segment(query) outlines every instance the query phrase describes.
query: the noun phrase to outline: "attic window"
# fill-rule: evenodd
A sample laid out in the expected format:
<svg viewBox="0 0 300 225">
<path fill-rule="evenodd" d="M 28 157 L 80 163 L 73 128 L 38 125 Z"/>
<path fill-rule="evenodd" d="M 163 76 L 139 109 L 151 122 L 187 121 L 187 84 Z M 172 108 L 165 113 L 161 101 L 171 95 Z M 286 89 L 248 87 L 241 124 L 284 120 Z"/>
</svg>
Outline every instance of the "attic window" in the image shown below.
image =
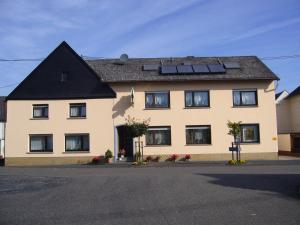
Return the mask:
<svg viewBox="0 0 300 225">
<path fill-rule="evenodd" d="M 67 72 L 63 72 L 61 73 L 61 77 L 60 81 L 62 82 L 66 82 L 68 79 L 68 77 L 69 73 Z"/>
</svg>

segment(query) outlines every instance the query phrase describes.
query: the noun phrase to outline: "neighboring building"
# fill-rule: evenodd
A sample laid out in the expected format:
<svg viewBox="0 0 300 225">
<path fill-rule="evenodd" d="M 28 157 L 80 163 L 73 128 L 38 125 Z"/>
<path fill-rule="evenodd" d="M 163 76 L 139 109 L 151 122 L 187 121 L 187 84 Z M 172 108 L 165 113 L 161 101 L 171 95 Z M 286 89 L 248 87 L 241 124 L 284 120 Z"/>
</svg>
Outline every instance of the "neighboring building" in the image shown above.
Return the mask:
<svg viewBox="0 0 300 225">
<path fill-rule="evenodd" d="M 277 136 L 274 80 L 279 79 L 256 56 L 234 57 L 194 57 L 172 58 L 153 58 L 84 60 L 63 41 L 7 98 L 6 165 L 13 165 L 80 163 L 90 161 L 94 156 L 103 155 L 107 149 L 112 149 L 116 160 L 120 148 L 126 148 L 126 157 L 132 157 L 135 153 L 134 142 L 124 127 L 128 115 L 141 120 L 151 118 L 150 127 L 146 136 L 142 138 L 144 145 L 144 155 L 161 156 L 164 160 L 174 153 L 182 155 L 191 154 L 193 160 L 226 160 L 231 158 L 228 148 L 233 140 L 228 134 L 227 121 L 242 121 L 242 156 L 246 159 L 277 159 L 278 151 L 276 138 Z"/>
<path fill-rule="evenodd" d="M 5 136 L 5 132 L 6 114 L 6 107 L 5 98 L 4 96 L 0 96 L 0 159 L 1 161 L 4 157 L 4 152 Z"/>
<path fill-rule="evenodd" d="M 300 86 L 289 94 L 286 91 L 281 93 L 282 94 L 275 96 L 277 97 L 276 102 L 277 121 L 278 131 L 278 143 L 279 151 L 288 152 L 300 153 L 300 116 L 299 118 L 300 112 Z"/>
</svg>

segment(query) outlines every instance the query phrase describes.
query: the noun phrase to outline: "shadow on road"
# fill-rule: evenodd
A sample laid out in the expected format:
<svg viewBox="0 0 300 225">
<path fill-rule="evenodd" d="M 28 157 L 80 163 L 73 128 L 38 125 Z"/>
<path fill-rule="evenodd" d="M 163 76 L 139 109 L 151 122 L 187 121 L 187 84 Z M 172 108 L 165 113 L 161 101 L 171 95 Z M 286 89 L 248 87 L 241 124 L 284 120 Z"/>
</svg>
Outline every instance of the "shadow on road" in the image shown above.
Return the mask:
<svg viewBox="0 0 300 225">
<path fill-rule="evenodd" d="M 206 174 L 198 173 L 198 175 L 209 177 L 215 179 L 207 182 L 217 185 L 236 188 L 264 191 L 271 192 L 290 197 L 296 198 L 300 200 L 300 174 Z"/>
</svg>

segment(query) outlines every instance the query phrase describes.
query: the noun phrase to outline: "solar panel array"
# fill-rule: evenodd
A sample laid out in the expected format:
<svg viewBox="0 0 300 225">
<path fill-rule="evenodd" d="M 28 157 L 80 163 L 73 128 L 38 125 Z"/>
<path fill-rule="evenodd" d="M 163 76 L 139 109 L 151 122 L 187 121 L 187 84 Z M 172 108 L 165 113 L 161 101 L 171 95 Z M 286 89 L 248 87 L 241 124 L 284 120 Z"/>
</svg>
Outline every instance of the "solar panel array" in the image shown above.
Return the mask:
<svg viewBox="0 0 300 225">
<path fill-rule="evenodd" d="M 241 68 L 239 63 L 237 62 L 226 62 L 222 64 L 217 63 L 213 64 L 193 64 L 190 62 L 184 62 L 183 64 L 177 65 L 164 65 L 160 66 L 160 64 L 144 64 L 143 66 L 143 70 L 146 71 L 161 71 L 159 72 L 163 75 L 190 74 L 211 74 L 226 73 L 226 69 L 239 69 Z"/>
</svg>

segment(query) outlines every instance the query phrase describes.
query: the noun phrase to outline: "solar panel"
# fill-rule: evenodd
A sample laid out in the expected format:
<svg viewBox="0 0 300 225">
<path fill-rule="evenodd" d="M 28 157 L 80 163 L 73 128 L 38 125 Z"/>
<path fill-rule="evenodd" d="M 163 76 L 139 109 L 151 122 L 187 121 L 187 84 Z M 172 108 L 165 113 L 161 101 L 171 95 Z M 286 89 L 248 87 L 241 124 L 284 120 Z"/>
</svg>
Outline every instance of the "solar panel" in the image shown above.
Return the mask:
<svg viewBox="0 0 300 225">
<path fill-rule="evenodd" d="M 225 68 L 228 69 L 239 69 L 240 68 L 240 64 L 237 62 L 225 62 L 223 63 Z"/>
<path fill-rule="evenodd" d="M 184 61 L 183 64 L 184 65 L 192 65 L 192 63 L 188 61 Z"/>
<path fill-rule="evenodd" d="M 143 66 L 143 70 L 146 71 L 157 71 L 159 69 L 160 65 L 158 64 L 144 64 Z"/>
<path fill-rule="evenodd" d="M 192 65 L 194 72 L 195 73 L 209 73 L 209 71 L 206 65 L 202 64 L 203 65 Z"/>
<path fill-rule="evenodd" d="M 161 74 L 177 74 L 177 70 L 176 65 L 165 65 L 161 66 Z"/>
<path fill-rule="evenodd" d="M 222 64 L 209 64 L 208 67 L 210 72 L 213 73 L 224 73 L 226 72 Z"/>
<path fill-rule="evenodd" d="M 191 65 L 177 65 L 177 70 L 179 74 L 188 74 L 193 73 L 193 70 Z"/>
</svg>

